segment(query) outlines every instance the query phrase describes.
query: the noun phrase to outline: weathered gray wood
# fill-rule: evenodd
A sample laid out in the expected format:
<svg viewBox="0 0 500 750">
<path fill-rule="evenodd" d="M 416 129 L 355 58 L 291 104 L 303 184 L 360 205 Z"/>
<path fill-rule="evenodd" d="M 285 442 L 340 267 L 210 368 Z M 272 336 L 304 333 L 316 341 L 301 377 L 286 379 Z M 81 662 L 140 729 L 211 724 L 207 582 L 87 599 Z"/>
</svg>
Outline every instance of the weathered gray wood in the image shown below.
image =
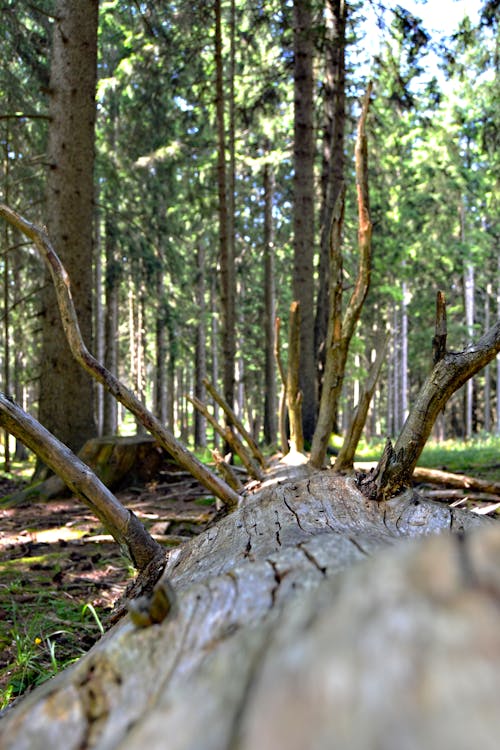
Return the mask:
<svg viewBox="0 0 500 750">
<path fill-rule="evenodd" d="M 137 630 L 127 616 L 76 665 L 42 687 L 8 713 L 1 725 L 0 748 L 68 750 L 86 748 L 133 750 L 216 750 L 327 749 L 365 750 L 378 747 L 390 750 L 497 748 L 500 729 L 497 698 L 500 688 L 500 636 L 498 603 L 500 591 L 500 528 L 492 520 L 423 500 L 410 492 L 385 504 L 366 500 L 352 479 L 302 468 L 305 478 L 272 483 L 255 495 L 245 497 L 240 509 L 197 538 L 170 552 L 165 573 L 178 591 L 177 610 L 161 624 Z M 465 533 L 422 538 L 449 529 Z M 403 536 L 421 539 L 403 542 Z"/>
</svg>

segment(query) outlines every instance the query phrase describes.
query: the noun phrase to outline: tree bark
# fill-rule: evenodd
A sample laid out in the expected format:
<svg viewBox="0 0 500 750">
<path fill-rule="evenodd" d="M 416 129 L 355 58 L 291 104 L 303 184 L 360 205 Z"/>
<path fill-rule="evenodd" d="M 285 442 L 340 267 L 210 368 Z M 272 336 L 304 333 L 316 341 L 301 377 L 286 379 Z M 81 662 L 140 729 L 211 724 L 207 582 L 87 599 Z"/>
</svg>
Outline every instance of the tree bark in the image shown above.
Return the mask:
<svg viewBox="0 0 500 750">
<path fill-rule="evenodd" d="M 176 610 L 158 624 L 138 629 L 128 616 L 73 667 L 37 689 L 9 713 L 2 722 L 1 746 L 50 750 L 109 747 L 118 750 L 161 750 L 167 741 L 171 750 L 229 750 L 329 748 L 356 750 L 374 747 L 470 750 L 480 736 L 482 749 L 496 750 L 500 728 L 497 699 L 500 688 L 500 639 L 497 604 L 500 576 L 494 561 L 500 554 L 500 533 L 492 521 L 407 494 L 383 505 L 363 498 L 352 480 L 324 471 L 312 475 L 303 465 L 305 476 L 265 487 L 257 495 L 245 497 L 242 508 L 193 540 L 170 552 L 165 572 L 177 590 Z M 452 528 L 461 534 L 425 537 Z"/>
<path fill-rule="evenodd" d="M 274 173 L 272 164 L 266 163 L 264 170 L 264 267 L 265 271 L 264 292 L 265 358 L 264 437 L 266 445 L 275 445 L 277 440 L 277 405 L 275 355 L 275 302 L 274 253 L 274 227 L 272 214 L 274 195 Z"/>
<path fill-rule="evenodd" d="M 325 364 L 327 331 L 328 331 L 329 285 L 330 230 L 334 208 L 344 183 L 345 161 L 344 141 L 345 123 L 345 60 L 347 5 L 343 0 L 325 0 L 325 56 L 323 145 L 321 187 L 322 200 L 320 212 L 320 252 L 318 268 L 318 290 L 315 321 L 315 351 L 317 360 L 319 377 L 318 393 L 321 393 L 321 382 Z"/>
<path fill-rule="evenodd" d="M 202 402 L 205 402 L 205 387 L 203 382 L 207 375 L 206 340 L 206 314 L 205 291 L 205 250 L 200 239 L 197 250 L 197 263 L 196 296 L 199 317 L 196 327 L 195 377 L 194 396 Z M 194 438 L 195 446 L 204 448 L 207 446 L 206 425 L 205 417 L 196 409 L 194 417 Z"/>
<path fill-rule="evenodd" d="M 313 21 L 311 0 L 295 0 L 294 5 L 294 176 L 293 184 L 294 194 L 293 224 L 294 236 L 293 299 L 299 301 L 301 308 L 300 347 L 301 356 L 300 369 L 300 389 L 302 393 L 302 415 L 304 439 L 311 442 L 316 421 L 316 377 L 314 347 L 314 304 L 313 262 L 314 254 L 314 166 L 313 87 Z"/>
<path fill-rule="evenodd" d="M 218 204 L 219 216 L 219 248 L 221 288 L 222 334 L 222 350 L 224 359 L 223 374 L 223 385 L 224 397 L 227 403 L 234 407 L 235 387 L 235 358 L 236 354 L 235 325 L 236 314 L 235 309 L 235 277 L 233 249 L 229 232 L 232 226 L 228 214 L 226 159 L 226 145 L 224 101 L 224 85 L 222 51 L 222 12 L 220 0 L 215 0 L 215 48 L 216 94 L 217 145 Z"/>
<path fill-rule="evenodd" d="M 92 247 L 94 139 L 98 4 L 97 0 L 83 0 L 77 3 L 67 0 L 58 0 L 55 10 L 50 85 L 48 160 L 47 226 L 74 283 L 73 296 L 85 340 L 92 342 Z M 78 450 L 86 440 L 96 434 L 93 406 L 93 382 L 72 357 L 62 329 L 54 289 L 47 277 L 43 301 L 43 340 L 40 381 L 39 419 L 48 429 L 73 450 Z"/>
</svg>

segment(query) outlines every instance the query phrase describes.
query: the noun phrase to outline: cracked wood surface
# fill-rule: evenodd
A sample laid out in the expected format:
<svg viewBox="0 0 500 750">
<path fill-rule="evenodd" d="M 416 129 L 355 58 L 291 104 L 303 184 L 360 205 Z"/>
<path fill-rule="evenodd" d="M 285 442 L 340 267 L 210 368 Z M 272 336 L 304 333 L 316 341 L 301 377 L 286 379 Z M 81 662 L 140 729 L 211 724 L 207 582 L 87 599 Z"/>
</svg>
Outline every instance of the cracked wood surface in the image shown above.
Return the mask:
<svg viewBox="0 0 500 750">
<path fill-rule="evenodd" d="M 494 522 L 460 510 L 421 500 L 412 491 L 387 503 L 370 502 L 358 491 L 353 480 L 326 472 L 312 474 L 304 467 L 305 478 L 271 482 L 259 492 L 245 497 L 239 509 L 212 528 L 169 554 L 165 573 L 178 591 L 177 611 L 160 624 L 137 630 L 127 616 L 74 666 L 34 692 L 9 712 L 0 725 L 0 748 L 67 750 L 89 748 L 131 750 L 170 748 L 177 750 L 225 750 L 326 748 L 408 750 L 424 748 L 467 750 L 479 743 L 486 750 L 497 748 L 500 723 L 495 699 L 500 689 L 500 531 Z M 425 537 L 448 530 L 460 532 L 403 544 L 400 537 Z"/>
</svg>

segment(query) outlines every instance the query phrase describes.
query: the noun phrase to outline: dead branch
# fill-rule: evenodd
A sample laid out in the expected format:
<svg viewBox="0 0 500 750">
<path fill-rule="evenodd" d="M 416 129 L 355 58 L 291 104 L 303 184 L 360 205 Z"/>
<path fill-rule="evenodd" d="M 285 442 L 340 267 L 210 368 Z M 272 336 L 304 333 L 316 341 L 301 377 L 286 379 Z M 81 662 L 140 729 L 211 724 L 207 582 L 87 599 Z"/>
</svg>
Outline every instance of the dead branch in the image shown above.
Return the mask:
<svg viewBox="0 0 500 750">
<path fill-rule="evenodd" d="M 290 425 L 290 450 L 301 453 L 304 451 L 304 442 L 302 426 L 302 396 L 299 386 L 300 350 L 300 305 L 298 301 L 293 301 L 290 306 L 289 329 L 288 356 L 287 383 L 286 389 L 288 410 Z"/>
<path fill-rule="evenodd" d="M 250 476 L 260 481 L 264 478 L 262 473 L 252 460 L 244 445 L 234 432 L 228 427 L 221 426 L 209 411 L 205 405 L 196 397 L 187 395 L 187 400 L 202 414 L 218 433 L 228 444 L 234 453 L 238 455 Z"/>
<path fill-rule="evenodd" d="M 275 321 L 275 343 L 274 354 L 282 384 L 279 403 L 279 423 L 280 441 L 282 453 L 285 454 L 289 451 L 286 423 L 287 395 L 286 389 L 287 385 L 287 379 L 281 355 L 280 336 L 281 320 L 278 316 Z"/>
<path fill-rule="evenodd" d="M 354 412 L 354 414 L 340 451 L 334 465 L 334 470 L 339 471 L 352 470 L 355 454 L 366 420 L 369 407 L 378 378 L 385 355 L 388 341 L 388 335 L 386 335 L 383 341 L 378 344 L 376 358 L 371 367 L 365 384 L 359 398 L 359 402 Z"/>
<path fill-rule="evenodd" d="M 207 489 L 229 507 L 235 507 L 239 500 L 238 494 L 205 466 L 180 443 L 128 388 L 91 355 L 83 342 L 75 309 L 73 303 L 70 288 L 70 281 L 67 273 L 52 245 L 47 233 L 22 217 L 4 204 L 0 204 L 0 214 L 12 225 L 32 240 L 48 267 L 50 271 L 55 288 L 64 330 L 73 356 L 90 375 L 101 384 L 121 403 L 129 410 L 172 456 L 176 461 L 188 471 Z"/>
<path fill-rule="evenodd" d="M 243 490 L 243 486 L 239 478 L 232 469 L 231 466 L 224 458 L 217 449 L 212 451 L 212 456 L 215 462 L 216 467 L 220 472 L 224 479 L 235 491 L 240 492 Z"/>
<path fill-rule="evenodd" d="M 236 415 L 234 411 L 221 395 L 217 391 L 207 378 L 203 378 L 203 383 L 208 392 L 224 411 L 227 417 L 245 440 L 250 448 L 253 455 L 263 469 L 266 465 L 266 461 L 262 453 L 253 438 Z"/>
<path fill-rule="evenodd" d="M 336 420 L 337 407 L 342 387 L 349 346 L 361 313 L 362 308 L 370 285 L 371 269 L 371 245 L 372 227 L 369 204 L 368 173 L 368 163 L 366 125 L 373 83 L 369 82 L 365 95 L 359 120 L 355 152 L 356 179 L 358 214 L 358 245 L 359 253 L 358 270 L 355 285 L 345 312 L 342 318 L 342 233 L 344 214 L 344 196 L 345 190 L 341 190 L 333 212 L 330 233 L 330 304 L 325 371 L 318 420 L 311 447 L 310 463 L 317 468 L 321 468 L 324 463 L 329 439 Z"/>
</svg>

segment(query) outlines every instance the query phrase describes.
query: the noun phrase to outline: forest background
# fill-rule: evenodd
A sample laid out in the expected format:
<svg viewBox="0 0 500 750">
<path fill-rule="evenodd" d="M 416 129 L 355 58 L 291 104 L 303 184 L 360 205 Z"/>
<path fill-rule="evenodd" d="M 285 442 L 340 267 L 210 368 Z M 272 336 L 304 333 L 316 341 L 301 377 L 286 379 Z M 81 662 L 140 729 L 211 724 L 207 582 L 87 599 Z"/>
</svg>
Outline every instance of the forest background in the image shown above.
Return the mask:
<svg viewBox="0 0 500 750">
<path fill-rule="evenodd" d="M 352 289 L 358 261 L 354 152 L 356 121 L 369 78 L 373 81 L 373 99 L 367 124 L 373 252 L 371 286 L 349 355 L 334 431 L 344 433 L 384 331 L 391 336 L 365 430 L 366 438 L 397 434 L 429 369 L 436 292 L 444 289 L 448 299 L 448 348 L 460 350 L 490 324 L 500 311 L 500 264 L 495 196 L 498 192 L 498 2 L 487 0 L 474 22 L 466 16 L 449 39 L 433 39 L 417 16 L 401 6 L 368 3 L 304 2 L 157 4 L 112 0 L 99 3 L 92 253 L 81 256 L 70 275 L 74 287 L 90 272 L 91 294 L 87 343 L 109 370 L 119 375 L 185 443 L 207 446 L 205 420 L 193 412 L 187 394 L 206 400 L 204 376 L 217 385 L 261 442 L 277 445 L 278 376 L 274 359 L 276 314 L 286 322 L 291 299 L 301 298 L 305 443 L 312 437 L 321 376 L 326 325 L 325 242 L 332 206 L 331 184 L 347 186 L 343 246 L 345 291 Z M 2 231 L 3 304 L 2 349 L 3 390 L 32 412 L 38 403 L 42 422 L 75 450 L 90 436 L 127 431 L 134 427 L 100 386 L 72 391 L 73 372 L 47 355 L 48 337 L 60 348 L 60 334 L 48 320 L 43 264 L 31 246 L 4 224 Z M 50 65 L 55 3 L 2 2 L 1 132 L 3 201 L 39 225 L 47 223 L 46 193 L 53 166 L 47 153 L 50 124 Z M 435 437 L 471 437 L 474 433 L 500 431 L 500 366 L 498 361 L 456 394 L 435 427 Z M 305 155 L 294 118 L 297 11 L 303 9 L 304 40 L 313 67 L 308 95 L 302 98 L 311 146 Z M 301 160 L 308 160 L 305 189 L 296 182 Z M 430 51 L 439 62 L 434 74 L 427 69 Z M 305 280 L 301 263 L 307 253 Z M 364 23 L 368 13 L 377 25 Z"/>
</svg>

